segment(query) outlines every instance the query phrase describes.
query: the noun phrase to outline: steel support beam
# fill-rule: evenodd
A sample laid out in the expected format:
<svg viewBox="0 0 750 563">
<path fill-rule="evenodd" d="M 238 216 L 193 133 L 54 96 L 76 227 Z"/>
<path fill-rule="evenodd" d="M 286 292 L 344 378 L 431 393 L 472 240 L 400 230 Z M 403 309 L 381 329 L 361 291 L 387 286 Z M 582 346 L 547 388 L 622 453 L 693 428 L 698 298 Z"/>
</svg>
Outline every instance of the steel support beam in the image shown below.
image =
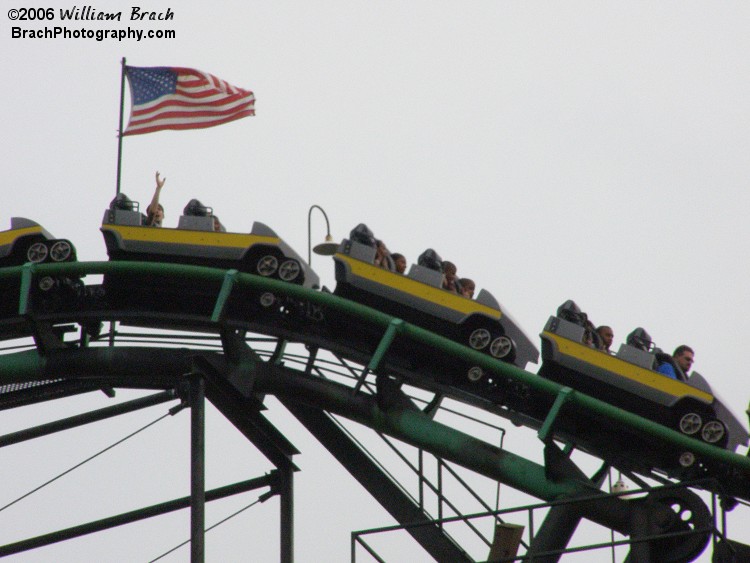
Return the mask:
<svg viewBox="0 0 750 563">
<path fill-rule="evenodd" d="M 547 479 L 544 467 L 432 420 L 417 409 L 405 409 L 396 405 L 385 410 L 381 409 L 375 397 L 362 394 L 352 395 L 350 387 L 308 376 L 288 368 L 267 365 L 246 377 L 255 377 L 255 392 L 268 393 L 344 416 L 418 447 L 540 499 L 551 501 L 591 496 L 591 502 L 581 503 L 584 517 L 627 535 L 632 525 L 622 515 L 621 507 L 628 502 L 615 498 L 602 498 L 603 494 L 588 483 L 569 479 L 554 481 Z M 141 375 L 153 385 L 155 365 L 164 370 L 157 376 L 172 383 L 186 373 L 190 373 L 197 353 L 193 351 L 146 348 L 90 348 L 55 352 L 44 358 L 35 353 L 6 354 L 0 363 L 0 384 L 9 379 L 49 379 L 53 373 L 58 377 L 101 377 L 102 373 L 113 374 L 105 380 L 116 386 L 121 382 L 140 382 Z M 664 519 L 674 518 L 673 512 L 654 507 Z M 221 356 L 213 355 L 214 361 L 221 361 Z M 696 449 L 703 444 L 685 437 L 696 443 Z M 201 353 L 208 358 L 212 353 Z"/>
<path fill-rule="evenodd" d="M 10 445 L 88 424 L 153 406 L 172 400 L 176 398 L 174 391 L 169 390 L 145 397 L 96 410 L 83 414 L 59 420 L 24 430 L 0 436 L 0 447 Z"/>
<path fill-rule="evenodd" d="M 191 431 L 191 563 L 203 563 L 205 558 L 205 404 L 205 384 L 201 374 L 192 374 L 190 381 Z"/>
<path fill-rule="evenodd" d="M 543 563 L 557 563 L 563 555 L 559 552 L 566 549 L 582 518 L 577 506 L 573 503 L 558 505 L 551 507 L 541 526 L 531 541 L 526 555 L 532 558 L 534 562 Z M 591 479 L 592 486 L 600 487 L 607 475 L 608 466 L 604 465 Z"/>
<path fill-rule="evenodd" d="M 283 404 L 348 471 L 368 492 L 374 498 L 402 525 L 411 525 L 405 530 L 437 561 L 466 562 L 473 561 L 468 555 L 436 526 L 432 523 L 432 519 L 403 492 L 401 488 L 372 461 L 331 419 L 324 411 L 289 400 L 281 399 Z"/>
<path fill-rule="evenodd" d="M 97 521 L 81 525 L 6 545 L 0 547 L 0 557 L 22 552 L 90 534 L 187 508 L 190 506 L 190 496 L 178 499 L 110 517 Z M 277 471 L 273 471 L 268 475 L 212 490 L 206 493 L 206 500 L 211 501 L 246 492 L 263 487 L 269 487 L 272 494 L 278 485 L 279 476 Z"/>
<path fill-rule="evenodd" d="M 586 518 L 629 536 L 633 529 L 630 515 L 632 511 L 628 502 L 602 493 L 587 479 L 578 479 L 557 475 L 554 480 L 549 480 L 544 467 L 432 420 L 415 407 L 407 408 L 396 400 L 361 394 L 352 397 L 350 388 L 327 381 L 308 377 L 287 368 L 276 367 L 268 374 L 258 377 L 256 384 L 259 390 L 277 395 L 285 404 L 300 403 L 343 416 L 448 460 L 540 499 L 554 501 L 579 499 L 578 508 Z M 655 505 L 648 508 L 653 522 L 657 522 L 667 529 L 676 517 L 668 507 Z M 381 409 L 381 405 L 388 405 L 386 410 Z"/>
<path fill-rule="evenodd" d="M 294 471 L 299 470 L 292 461 L 292 456 L 299 453 L 292 443 L 263 416 L 260 411 L 265 408 L 254 392 L 252 378 L 242 377 L 242 373 L 261 369 L 265 365 L 255 353 L 242 341 L 228 344 L 225 338 L 225 350 L 230 351 L 223 357 L 194 357 L 194 365 L 204 374 L 206 383 L 206 396 L 217 409 L 272 463 L 279 469 L 289 468 Z"/>
<path fill-rule="evenodd" d="M 293 484 L 294 472 L 292 468 L 288 466 L 279 470 L 280 519 L 280 559 L 281 563 L 293 563 L 294 559 L 294 489 Z"/>
</svg>

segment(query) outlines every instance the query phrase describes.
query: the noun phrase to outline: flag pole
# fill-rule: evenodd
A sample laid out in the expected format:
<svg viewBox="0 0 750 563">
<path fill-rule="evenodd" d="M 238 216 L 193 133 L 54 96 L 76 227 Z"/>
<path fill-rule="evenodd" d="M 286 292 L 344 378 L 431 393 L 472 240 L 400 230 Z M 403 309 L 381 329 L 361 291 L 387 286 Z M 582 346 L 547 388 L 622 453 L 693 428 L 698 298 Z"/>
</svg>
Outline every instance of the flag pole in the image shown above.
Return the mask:
<svg viewBox="0 0 750 563">
<path fill-rule="evenodd" d="M 122 152 L 123 124 L 125 81 L 125 76 L 126 60 L 123 56 L 121 63 L 122 68 L 121 71 L 121 86 L 120 109 L 119 121 L 118 138 L 117 174 L 116 183 L 116 195 L 120 194 L 121 178 Z"/>
</svg>

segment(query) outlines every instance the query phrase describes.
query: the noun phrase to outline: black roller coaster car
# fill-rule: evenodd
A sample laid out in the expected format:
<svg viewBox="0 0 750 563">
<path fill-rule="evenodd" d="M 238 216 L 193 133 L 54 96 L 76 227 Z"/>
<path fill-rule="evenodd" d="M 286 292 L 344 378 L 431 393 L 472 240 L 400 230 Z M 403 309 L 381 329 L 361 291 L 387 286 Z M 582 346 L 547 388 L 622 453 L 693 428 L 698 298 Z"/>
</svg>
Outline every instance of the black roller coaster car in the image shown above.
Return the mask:
<svg viewBox="0 0 750 563">
<path fill-rule="evenodd" d="M 740 445 L 748 445 L 748 433 L 744 426 L 712 389 L 704 377 L 694 371 L 688 375 L 684 373 L 675 364 L 676 380 L 657 371 L 658 364 L 671 361 L 671 357 L 653 346 L 650 336 L 641 328 L 634 330 L 615 355 L 585 343 L 587 326 L 585 315 L 574 302 L 568 301 L 559 308 L 556 316 L 550 317 L 541 335 L 543 364 L 538 374 L 669 427 L 702 441 L 733 451 Z M 680 464 L 689 468 L 696 460 L 690 452 L 685 452 L 680 459 Z"/>
</svg>

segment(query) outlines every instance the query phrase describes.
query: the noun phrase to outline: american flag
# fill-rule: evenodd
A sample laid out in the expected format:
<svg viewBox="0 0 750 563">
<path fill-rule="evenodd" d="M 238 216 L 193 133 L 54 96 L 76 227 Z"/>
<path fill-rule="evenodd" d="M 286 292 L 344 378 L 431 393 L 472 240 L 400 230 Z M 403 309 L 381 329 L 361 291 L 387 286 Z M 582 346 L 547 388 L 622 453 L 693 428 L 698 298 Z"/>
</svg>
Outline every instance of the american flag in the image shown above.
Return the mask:
<svg viewBox="0 0 750 563">
<path fill-rule="evenodd" d="M 126 66 L 125 71 L 130 87 L 132 105 L 129 123 L 123 135 L 133 135 L 171 129 L 175 130 L 204 128 L 214 126 L 255 114 L 254 105 L 255 99 L 254 94 L 250 91 L 237 88 L 210 74 L 189 68 L 165 67 L 138 67 Z"/>
</svg>

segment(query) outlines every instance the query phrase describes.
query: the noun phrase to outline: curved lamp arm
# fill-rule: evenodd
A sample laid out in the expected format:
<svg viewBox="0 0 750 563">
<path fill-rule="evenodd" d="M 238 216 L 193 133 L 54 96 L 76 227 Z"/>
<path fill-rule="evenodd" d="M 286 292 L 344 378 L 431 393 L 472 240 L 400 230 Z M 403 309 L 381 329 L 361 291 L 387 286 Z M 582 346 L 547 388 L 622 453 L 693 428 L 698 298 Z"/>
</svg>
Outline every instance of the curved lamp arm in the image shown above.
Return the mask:
<svg viewBox="0 0 750 563">
<path fill-rule="evenodd" d="M 314 204 L 309 208 L 308 215 L 308 264 L 312 263 L 311 262 L 311 253 L 312 249 L 311 244 L 311 218 L 313 209 L 318 209 L 323 215 L 325 219 L 326 223 L 326 242 L 329 243 L 333 240 L 330 234 L 330 225 L 329 220 L 326 213 L 323 208 L 318 205 Z"/>
</svg>

